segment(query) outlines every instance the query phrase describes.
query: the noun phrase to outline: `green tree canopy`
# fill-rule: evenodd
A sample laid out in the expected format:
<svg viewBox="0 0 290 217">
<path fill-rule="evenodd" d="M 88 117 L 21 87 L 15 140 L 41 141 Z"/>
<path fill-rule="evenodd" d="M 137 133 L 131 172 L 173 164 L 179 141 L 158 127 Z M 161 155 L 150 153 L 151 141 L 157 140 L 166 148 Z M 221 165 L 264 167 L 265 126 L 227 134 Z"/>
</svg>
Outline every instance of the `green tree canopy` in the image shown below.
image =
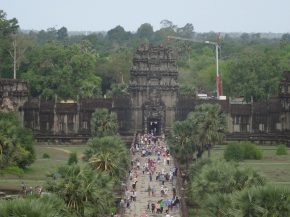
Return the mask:
<svg viewBox="0 0 290 217">
<path fill-rule="evenodd" d="M 258 52 L 251 50 L 249 50 L 239 55 L 239 57 L 233 59 L 227 63 L 226 69 L 224 75 L 223 73 L 224 83 L 223 81 L 225 92 L 230 96 L 244 96 L 246 101 L 250 101 L 252 97 L 256 101 L 261 101 L 269 99 L 269 97 L 277 95 L 278 87 L 284 67 L 283 58 L 280 58 L 278 53 L 274 51 L 268 52 Z"/>
<path fill-rule="evenodd" d="M 21 168 L 25 168 L 34 162 L 35 158 L 34 143 L 34 139 L 31 130 L 26 129 L 22 128 L 20 123 L 15 113 L 0 113 L 0 168 L 2 169 L 11 166 L 16 166 Z"/>
<path fill-rule="evenodd" d="M 152 25 L 148 23 L 145 23 L 141 25 L 138 29 L 136 35 L 141 38 L 144 38 L 151 39 L 154 33 Z"/>
<path fill-rule="evenodd" d="M 31 66 L 26 73 L 22 73 L 22 78 L 30 80 L 29 86 L 31 94 L 34 96 L 40 95 L 51 100 L 55 95 L 62 99 L 76 99 L 78 95 L 85 98 L 88 97 L 98 97 L 101 93 L 101 78 L 96 73 L 96 54 L 81 44 L 77 44 L 69 46 L 65 46 L 55 42 L 50 42 L 30 52 Z"/>
<path fill-rule="evenodd" d="M 12 44 L 12 40 L 13 42 L 12 36 L 16 34 L 18 31 L 19 27 L 18 22 L 16 18 L 8 19 L 7 18 L 7 14 L 2 10 L 0 10 L 0 77 L 12 77 L 13 73 L 12 72 L 12 62 L 11 58 L 9 54 L 10 47 Z"/>
<path fill-rule="evenodd" d="M 109 112 L 109 110 L 105 108 L 97 108 L 93 114 L 92 113 L 91 124 L 92 135 L 99 137 L 108 136 L 112 136 L 117 134 L 118 130 L 118 122 L 116 113 L 112 112 Z"/>
</svg>

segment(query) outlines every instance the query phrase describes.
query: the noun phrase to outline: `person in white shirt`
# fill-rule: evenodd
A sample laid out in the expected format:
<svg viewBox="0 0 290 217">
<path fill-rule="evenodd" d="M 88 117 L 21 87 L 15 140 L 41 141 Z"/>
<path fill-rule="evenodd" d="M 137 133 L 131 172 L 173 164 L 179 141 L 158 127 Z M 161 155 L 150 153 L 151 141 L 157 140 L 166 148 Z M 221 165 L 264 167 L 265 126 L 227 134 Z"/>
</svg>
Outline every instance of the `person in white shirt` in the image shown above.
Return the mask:
<svg viewBox="0 0 290 217">
<path fill-rule="evenodd" d="M 167 211 L 165 217 L 174 217 L 172 216 L 171 216 Z"/>
</svg>

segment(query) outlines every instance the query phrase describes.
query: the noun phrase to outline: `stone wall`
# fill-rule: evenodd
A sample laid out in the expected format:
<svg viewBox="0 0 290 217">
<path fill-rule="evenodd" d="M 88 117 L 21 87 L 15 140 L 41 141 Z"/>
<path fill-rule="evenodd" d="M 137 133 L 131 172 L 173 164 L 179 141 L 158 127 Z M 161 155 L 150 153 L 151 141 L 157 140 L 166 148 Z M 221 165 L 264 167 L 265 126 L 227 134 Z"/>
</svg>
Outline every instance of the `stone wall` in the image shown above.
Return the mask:
<svg viewBox="0 0 290 217">
<path fill-rule="evenodd" d="M 279 96 L 270 99 L 266 102 L 239 103 L 226 100 L 204 100 L 191 97 L 179 96 L 177 80 L 178 74 L 172 51 L 161 46 L 142 46 L 137 51 L 134 57 L 128 94 L 115 97 L 112 99 L 82 99 L 75 101 L 60 102 L 56 100 L 54 101 L 45 101 L 38 99 L 28 99 L 27 82 L 16 79 L 0 79 L 0 111 L 18 111 L 22 120 L 24 126 L 32 129 L 37 138 L 42 141 L 53 140 L 68 141 L 77 140 L 85 140 L 89 138 L 91 130 L 90 125 L 91 116 L 96 108 L 106 108 L 117 113 L 119 124 L 119 131 L 121 135 L 133 135 L 136 131 L 143 132 L 147 132 L 148 121 L 155 120 L 159 122 L 160 126 L 160 133 L 166 133 L 171 129 L 172 125 L 175 120 L 184 120 L 189 112 L 193 111 L 196 106 L 203 103 L 216 103 L 220 104 L 222 109 L 227 116 L 227 120 L 229 132 L 227 135 L 227 140 L 236 140 L 249 139 L 255 141 L 277 141 L 290 143 L 290 72 L 284 72 L 283 77 L 279 86 Z"/>
<path fill-rule="evenodd" d="M 27 89 L 28 82 L 23 80 L 15 79 L 0 79 L 0 110 L 3 112 L 14 112 L 18 111 L 19 107 L 20 107 L 27 101 L 28 97 L 28 87 Z"/>
</svg>

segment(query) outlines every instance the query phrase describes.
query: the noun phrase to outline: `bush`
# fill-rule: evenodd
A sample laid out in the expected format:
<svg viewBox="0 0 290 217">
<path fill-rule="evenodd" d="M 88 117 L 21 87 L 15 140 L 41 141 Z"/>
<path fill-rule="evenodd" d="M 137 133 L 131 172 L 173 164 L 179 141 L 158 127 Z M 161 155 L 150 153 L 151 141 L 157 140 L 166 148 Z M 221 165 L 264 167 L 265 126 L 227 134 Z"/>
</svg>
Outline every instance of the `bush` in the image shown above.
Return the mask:
<svg viewBox="0 0 290 217">
<path fill-rule="evenodd" d="M 71 152 L 73 153 L 70 153 L 68 160 L 68 165 L 77 164 L 78 163 L 77 154 L 76 152 Z"/>
<path fill-rule="evenodd" d="M 232 143 L 227 145 L 225 150 L 224 152 L 224 156 L 225 160 L 229 161 L 231 160 L 238 161 L 242 161 L 244 158 L 244 153 L 243 149 L 241 145 L 237 143 Z"/>
<path fill-rule="evenodd" d="M 15 175 L 19 177 L 21 177 L 25 174 L 24 173 L 23 169 L 16 166 L 8 166 L 10 167 L 6 167 L 3 171 L 5 175 L 5 173 L 7 174 L 11 174 Z"/>
<path fill-rule="evenodd" d="M 250 143 L 241 143 L 242 148 L 243 146 L 244 152 L 244 157 L 242 158 L 247 159 L 255 159 L 257 160 L 262 158 L 262 153 L 261 149 L 258 148 L 256 144 Z"/>
<path fill-rule="evenodd" d="M 287 155 L 288 154 L 286 145 L 279 145 L 277 146 L 276 155 Z"/>
<path fill-rule="evenodd" d="M 48 159 L 49 157 L 50 159 L 50 155 L 46 153 L 43 153 L 42 158 Z"/>
<path fill-rule="evenodd" d="M 237 161 L 241 161 L 247 159 L 255 159 L 257 160 L 262 158 L 263 156 L 262 150 L 258 148 L 256 144 L 250 143 L 248 142 L 236 143 L 237 142 L 228 144 L 224 152 L 224 158 L 228 161 L 232 160 Z"/>
</svg>

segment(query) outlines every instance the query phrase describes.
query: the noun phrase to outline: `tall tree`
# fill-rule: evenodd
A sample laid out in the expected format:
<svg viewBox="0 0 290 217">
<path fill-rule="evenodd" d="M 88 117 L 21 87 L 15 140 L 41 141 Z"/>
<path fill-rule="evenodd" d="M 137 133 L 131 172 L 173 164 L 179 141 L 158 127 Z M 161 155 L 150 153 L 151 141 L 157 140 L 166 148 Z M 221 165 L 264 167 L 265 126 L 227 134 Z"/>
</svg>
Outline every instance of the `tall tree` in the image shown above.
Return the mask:
<svg viewBox="0 0 290 217">
<path fill-rule="evenodd" d="M 180 163 L 185 164 L 187 169 L 194 158 L 193 155 L 196 150 L 196 148 L 194 145 L 194 141 L 192 135 L 194 134 L 193 130 L 192 125 L 193 124 L 186 120 L 184 121 L 176 121 L 173 126 L 173 128 L 170 135 L 169 141 L 170 147 L 169 145 L 170 149 L 171 152 L 174 156 Z"/>
<path fill-rule="evenodd" d="M 13 42 L 12 36 L 16 34 L 17 32 L 19 27 L 18 22 L 16 18 L 8 19 L 6 18 L 7 14 L 2 10 L 0 10 L 0 76 L 3 77 L 13 77 L 11 73 L 12 66 L 11 62 L 13 61 L 9 60 L 9 55 L 10 45 L 14 43 Z"/>
<path fill-rule="evenodd" d="M 67 41 L 68 37 L 68 32 L 66 27 L 62 27 L 58 30 L 57 31 L 57 40 L 62 41 L 60 42 L 65 42 L 66 39 Z"/>
<path fill-rule="evenodd" d="M 141 38 L 147 38 L 149 40 L 151 39 L 154 33 L 152 25 L 148 23 L 145 23 L 141 25 L 138 29 L 136 35 Z"/>
<path fill-rule="evenodd" d="M 195 137 L 196 142 L 202 149 L 206 148 L 208 151 L 208 156 L 210 156 L 210 151 L 213 146 L 217 144 L 221 144 L 224 138 L 226 130 L 226 118 L 221 109 L 219 105 L 215 104 L 203 104 L 196 107 L 194 112 L 189 114 L 188 118 L 191 123 L 193 123 L 193 128 L 195 128 L 197 133 Z"/>
</svg>

